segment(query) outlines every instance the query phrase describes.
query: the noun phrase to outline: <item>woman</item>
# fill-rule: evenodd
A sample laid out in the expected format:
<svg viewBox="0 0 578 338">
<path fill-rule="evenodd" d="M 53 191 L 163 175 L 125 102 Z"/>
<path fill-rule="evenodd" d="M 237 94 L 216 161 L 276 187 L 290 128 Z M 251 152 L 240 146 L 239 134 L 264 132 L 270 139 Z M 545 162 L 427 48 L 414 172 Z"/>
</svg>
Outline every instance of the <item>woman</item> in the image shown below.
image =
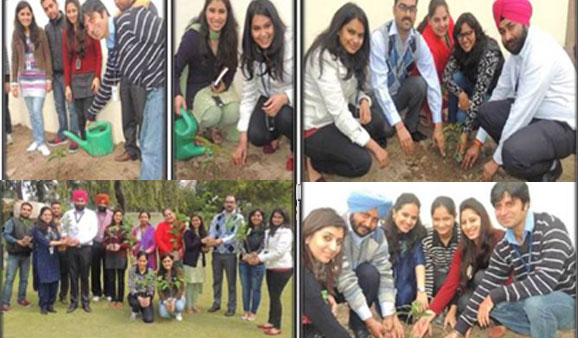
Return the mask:
<svg viewBox="0 0 578 338">
<path fill-rule="evenodd" d="M 293 104 L 293 35 L 291 30 L 287 28 L 281 19 L 274 5 L 268 0 L 253 0 L 247 10 L 243 39 L 243 53 L 241 57 L 241 67 L 244 78 L 243 90 L 240 108 L 240 117 L 237 127 L 239 134 L 239 142 L 233 157 L 235 164 L 242 165 L 246 163 L 249 140 L 254 146 L 263 147 L 264 153 L 270 153 L 275 151 L 278 145 L 277 139 L 282 135 L 288 137 L 292 150 L 293 122 L 294 113 Z M 287 168 L 292 170 L 292 155 L 288 160 Z"/>
<path fill-rule="evenodd" d="M 143 323 L 152 323 L 154 320 L 154 311 L 153 302 L 155 290 L 155 275 L 153 270 L 149 267 L 148 256 L 145 251 L 139 251 L 136 255 L 136 267 L 129 269 L 129 289 L 128 302 L 132 309 L 131 320 L 135 320 L 138 316 L 142 316 Z"/>
<path fill-rule="evenodd" d="M 39 281 L 38 289 L 39 299 L 40 313 L 47 316 L 48 312 L 56 313 L 54 306 L 58 289 L 58 285 L 60 278 L 60 269 L 58 252 L 54 247 L 64 244 L 65 240 L 60 240 L 60 236 L 56 230 L 56 226 L 53 222 L 53 215 L 50 207 L 43 207 L 40 211 L 38 223 L 32 228 L 32 235 L 36 264 L 35 269 L 37 273 Z"/>
<path fill-rule="evenodd" d="M 210 128 L 210 138 L 216 143 L 222 143 L 223 139 L 217 127 L 226 127 L 230 129 L 229 137 L 234 140 L 236 132 L 234 125 L 239 119 L 239 101 L 232 84 L 237 68 L 238 25 L 233 14 L 230 0 L 205 0 L 204 6 L 198 17 L 193 19 L 182 39 L 175 57 L 175 74 L 174 79 L 175 97 L 174 102 L 176 114 L 180 115 L 181 108 L 191 110 L 201 129 Z M 188 75 L 186 81 L 186 100 L 183 96 L 180 84 L 180 78 L 183 71 L 188 65 Z M 215 81 L 219 79 L 226 67 L 228 70 L 217 85 Z"/>
<path fill-rule="evenodd" d="M 453 36 L 457 43 L 443 74 L 443 82 L 450 92 L 450 116 L 458 116 L 460 111 L 465 115 L 459 145 L 457 158 L 460 162 L 467 146 L 469 134 L 472 130 L 478 115 L 479 105 L 488 100 L 497 84 L 504 62 L 504 58 L 497 42 L 485 34 L 481 26 L 472 13 L 464 13 L 458 18 Z M 481 148 L 482 142 L 474 140 L 474 145 Z"/>
<path fill-rule="evenodd" d="M 209 249 L 203 245 L 202 241 L 207 235 L 203 220 L 200 214 L 195 213 L 191 216 L 189 226 L 183 235 L 184 243 L 184 256 L 183 261 L 186 286 L 186 309 L 188 313 L 200 313 L 200 309 L 196 305 L 197 300 L 202 293 L 202 289 L 205 278 L 205 267 L 206 265 L 205 254 Z"/>
<path fill-rule="evenodd" d="M 185 307 L 184 288 L 184 282 L 181 270 L 174 266 L 174 260 L 172 255 L 168 254 L 163 254 L 161 257 L 161 262 L 157 276 L 157 286 L 159 294 L 159 312 L 160 316 L 167 319 L 174 315 L 177 321 L 183 321 L 182 313 Z"/>
<path fill-rule="evenodd" d="M 285 211 L 280 208 L 276 208 L 272 213 L 269 222 L 269 228 L 265 232 L 264 247 L 263 251 L 249 260 L 249 264 L 256 265 L 260 263 L 265 263 L 266 273 L 266 279 L 269 296 L 270 305 L 268 322 L 257 326 L 263 330 L 265 334 L 273 336 L 281 334 L 281 317 L 282 313 L 281 296 L 284 288 L 293 274 L 293 263 L 292 254 L 293 232 L 290 226 L 288 217 Z"/>
<path fill-rule="evenodd" d="M 385 129 L 385 120 L 382 113 L 372 108 L 372 100 L 363 92 L 368 73 L 370 41 L 368 21 L 363 9 L 351 3 L 347 3 L 336 12 L 329 27 L 317 37 L 305 55 L 305 106 L 304 115 L 305 137 L 305 153 L 309 158 L 306 164 L 309 181 L 325 181 L 320 173 L 327 173 L 350 177 L 360 177 L 368 172 L 372 163 L 370 152 L 375 157 L 381 168 L 387 166 L 387 159 Z"/>
<path fill-rule="evenodd" d="M 393 206 L 384 228 L 385 233 L 389 246 L 390 260 L 392 264 L 396 294 L 396 307 L 398 311 L 402 311 L 401 318 L 408 318 L 408 309 L 414 301 L 418 302 L 421 309 L 426 310 L 428 305 L 428 300 L 425 288 L 425 259 L 421 242 L 427 231 L 421 223 L 419 216 L 420 201 L 413 193 L 403 193 L 397 199 Z"/>
<path fill-rule="evenodd" d="M 12 39 L 12 52 L 11 91 L 15 98 L 22 94 L 29 112 L 34 141 L 27 149 L 28 152 L 39 151 L 45 158 L 51 154 L 45 142 L 44 135 L 43 107 L 46 93 L 52 91 L 52 60 L 47 37 L 43 29 L 37 26 L 30 3 L 22 1 L 17 4 L 14 23 L 15 27 Z"/>
<path fill-rule="evenodd" d="M 488 213 L 480 202 L 472 197 L 463 201 L 460 206 L 460 222 L 462 233 L 459 246 L 454 255 L 448 275 L 438 293 L 429 306 L 428 315 L 421 317 L 415 325 L 412 332 L 417 336 L 422 337 L 428 329 L 430 324 L 436 316 L 442 313 L 445 307 L 451 303 L 451 306 L 445 318 L 444 325 L 454 328 L 457 322 L 458 314 L 462 312 L 477 286 L 483 278 L 484 270 L 488 267 L 490 258 L 496 244 L 503 236 L 505 232 L 493 228 Z"/>
<path fill-rule="evenodd" d="M 157 271 L 156 254 L 155 235 L 155 231 L 154 227 L 150 223 L 150 213 L 143 211 L 139 215 L 139 219 L 140 223 L 139 226 L 135 227 L 132 232 L 132 236 L 136 241 L 133 247 L 133 255 L 136 257 L 137 252 L 144 251 L 147 255 L 148 267 L 154 271 Z"/>
<path fill-rule="evenodd" d="M 258 309 L 260 304 L 262 283 L 265 273 L 265 267 L 263 263 L 255 265 L 249 264 L 250 259 L 260 253 L 264 249 L 265 226 L 265 215 L 261 209 L 255 209 L 250 212 L 248 217 L 249 219 L 247 226 L 242 234 L 243 239 L 240 246 L 241 253 L 239 259 L 239 270 L 241 282 L 243 299 L 243 307 L 244 313 L 241 319 L 245 320 L 254 321 Z"/>
<path fill-rule="evenodd" d="M 126 231 L 123 227 L 123 213 L 120 209 L 113 212 L 112 223 L 105 228 L 104 235 L 103 244 L 105 248 L 105 275 L 108 280 L 108 285 L 110 289 L 107 294 L 112 298 L 110 305 L 113 308 L 122 308 L 123 304 L 125 280 L 125 272 L 127 268 L 127 249 L 131 246 L 127 241 L 127 235 Z"/>
<path fill-rule="evenodd" d="M 177 220 L 172 208 L 166 208 L 163 212 L 164 217 L 164 221 L 158 224 L 155 231 L 155 242 L 160 256 L 167 254 L 172 254 L 175 261 L 179 261 L 182 260 L 183 254 L 182 242 L 183 231 L 185 230 Z"/>
<path fill-rule="evenodd" d="M 65 27 L 63 34 L 63 61 L 66 99 L 74 104 L 76 115 L 77 127 L 72 130 L 79 130 L 81 139 L 86 139 L 85 130 L 86 121 L 85 116 L 92 102 L 94 97 L 100 86 L 100 82 L 102 63 L 102 55 L 100 41 L 96 40 L 89 36 L 85 28 L 83 20 L 83 16 L 80 10 L 80 4 L 78 0 L 66 0 L 65 5 L 66 16 Z M 78 144 L 72 141 L 69 148 L 70 153 L 78 150 Z"/>
<path fill-rule="evenodd" d="M 450 267 L 452 259 L 458 244 L 460 233 L 456 220 L 456 208 L 452 199 L 445 196 L 439 196 L 432 202 L 431 211 L 433 228 L 427 230 L 427 233 L 422 243 L 425 258 L 426 278 L 426 291 L 428 299 L 432 299 L 437 293 L 446 277 Z"/>
<path fill-rule="evenodd" d="M 304 311 L 303 324 L 304 337 L 328 337 L 349 338 L 349 334 L 336 318 L 335 286 L 339 275 L 341 271 L 343 243 L 347 230 L 346 222 L 331 208 L 320 208 L 312 211 L 303 221 L 302 234 L 304 241 L 304 247 L 302 261 L 304 268 L 304 284 L 301 290 L 304 290 L 303 307 Z"/>
</svg>

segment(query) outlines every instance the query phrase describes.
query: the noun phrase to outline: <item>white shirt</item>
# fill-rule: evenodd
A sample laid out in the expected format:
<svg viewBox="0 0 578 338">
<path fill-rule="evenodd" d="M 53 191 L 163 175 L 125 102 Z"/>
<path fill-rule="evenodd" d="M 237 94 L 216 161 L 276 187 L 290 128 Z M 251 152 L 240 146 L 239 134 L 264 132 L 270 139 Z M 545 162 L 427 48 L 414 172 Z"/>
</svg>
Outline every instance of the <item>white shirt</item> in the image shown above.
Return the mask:
<svg viewBox="0 0 578 338">
<path fill-rule="evenodd" d="M 500 77 L 489 101 L 503 100 L 514 97 L 515 101 L 511 107 L 509 116 L 503 128 L 501 138 L 493 157 L 496 162 L 502 166 L 502 149 L 504 142 L 516 132 L 528 125 L 534 119 L 555 120 L 567 123 L 572 129 L 576 130 L 576 70 L 565 50 L 548 34 L 533 25 L 529 30 L 524 46 L 518 55 L 512 55 L 506 60 Z M 478 140 L 484 142 L 487 135 L 486 131 L 480 128 L 477 135 Z M 518 83 L 518 89 L 516 93 L 516 83 Z"/>
<path fill-rule="evenodd" d="M 98 219 L 95 212 L 86 208 L 82 212 L 78 212 L 74 209 L 65 212 L 62 218 L 62 222 L 63 230 L 62 235 L 78 240 L 81 245 L 92 245 L 93 241 L 97 234 L 98 230 Z M 69 226 L 65 225 L 69 222 Z"/>
<path fill-rule="evenodd" d="M 265 267 L 268 269 L 285 269 L 293 267 L 292 249 L 293 239 L 293 231 L 288 228 L 280 228 L 275 231 L 275 236 L 270 236 L 270 230 L 265 230 L 264 249 L 258 256 L 259 260 L 265 263 Z"/>
<path fill-rule="evenodd" d="M 305 79 L 305 96 L 304 123 L 305 130 L 323 127 L 334 123 L 339 130 L 353 142 L 363 147 L 370 141 L 370 135 L 353 116 L 348 107 L 348 103 L 356 105 L 363 99 L 367 99 L 371 103 L 371 99 L 364 92 L 357 93 L 358 84 L 354 74 L 349 80 L 344 80 L 347 70 L 340 60 L 333 55 L 329 51 L 325 50 L 322 57 L 323 63 L 322 76 L 319 61 L 319 48 L 311 53 L 306 62 Z"/>
<path fill-rule="evenodd" d="M 237 126 L 238 132 L 247 132 L 250 121 L 251 115 L 260 96 L 269 96 L 280 93 L 285 93 L 289 100 L 288 105 L 293 107 L 293 73 L 294 69 L 293 56 L 293 33 L 289 27 L 285 30 L 284 43 L 283 80 L 283 81 L 272 78 L 267 74 L 262 77 L 258 75 L 265 71 L 265 65 L 256 61 L 254 63 L 254 73 L 251 80 L 247 80 L 243 73 L 243 88 L 241 96 L 240 111 L 240 117 Z"/>
</svg>

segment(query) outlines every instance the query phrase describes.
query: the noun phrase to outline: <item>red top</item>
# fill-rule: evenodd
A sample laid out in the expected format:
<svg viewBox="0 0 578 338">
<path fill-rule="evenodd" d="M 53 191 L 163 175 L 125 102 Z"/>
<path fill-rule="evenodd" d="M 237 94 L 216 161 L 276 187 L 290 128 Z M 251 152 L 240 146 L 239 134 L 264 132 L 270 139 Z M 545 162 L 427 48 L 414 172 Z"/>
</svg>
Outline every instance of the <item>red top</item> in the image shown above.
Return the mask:
<svg viewBox="0 0 578 338">
<path fill-rule="evenodd" d="M 440 39 L 435 33 L 429 23 L 426 26 L 422 34 L 433 56 L 439 81 L 441 82 L 443 72 L 453 50 L 454 44 L 453 34 L 454 28 L 454 23 L 452 18 L 450 18 L 448 31 L 445 37 Z"/>
<path fill-rule="evenodd" d="M 101 42 L 92 38 L 87 34 L 85 34 L 85 57 L 81 61 L 81 65 L 80 69 L 76 70 L 76 64 L 78 57 L 75 49 L 71 52 L 72 58 L 69 54 L 69 50 L 67 46 L 67 35 L 66 30 L 63 30 L 63 53 L 64 75 L 65 85 L 70 86 L 72 79 L 72 74 L 83 73 L 94 73 L 97 78 L 101 79 L 102 59 Z"/>
<path fill-rule="evenodd" d="M 155 242 L 159 251 L 159 256 L 165 254 L 169 254 L 173 251 L 179 251 L 182 247 L 182 241 L 183 231 L 179 231 L 176 240 L 177 247 L 176 250 L 173 250 L 173 246 L 174 244 L 172 240 L 174 236 L 171 231 L 171 224 L 165 222 L 161 222 L 157 227 L 155 233 Z"/>
</svg>

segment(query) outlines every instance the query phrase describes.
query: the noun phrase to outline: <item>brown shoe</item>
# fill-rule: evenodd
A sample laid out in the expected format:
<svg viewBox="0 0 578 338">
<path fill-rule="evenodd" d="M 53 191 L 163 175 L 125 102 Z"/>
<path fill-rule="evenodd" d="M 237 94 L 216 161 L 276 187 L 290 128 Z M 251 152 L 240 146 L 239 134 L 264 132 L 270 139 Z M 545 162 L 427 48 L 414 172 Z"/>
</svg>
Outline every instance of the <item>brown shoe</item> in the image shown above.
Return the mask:
<svg viewBox="0 0 578 338">
<path fill-rule="evenodd" d="M 25 299 L 23 300 L 19 300 L 17 303 L 22 306 L 27 308 L 31 306 L 31 303 Z"/>
<path fill-rule="evenodd" d="M 122 162 L 128 161 L 132 160 L 132 156 L 127 152 L 126 151 L 121 154 L 116 156 L 114 159 L 115 161 Z"/>
</svg>

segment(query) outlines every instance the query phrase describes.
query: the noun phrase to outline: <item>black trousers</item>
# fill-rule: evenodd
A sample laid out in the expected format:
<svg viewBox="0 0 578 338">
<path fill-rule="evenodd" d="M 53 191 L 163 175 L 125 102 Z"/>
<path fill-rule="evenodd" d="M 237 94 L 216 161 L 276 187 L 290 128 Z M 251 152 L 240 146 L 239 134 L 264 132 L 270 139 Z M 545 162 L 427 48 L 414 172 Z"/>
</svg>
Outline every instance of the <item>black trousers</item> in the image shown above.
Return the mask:
<svg viewBox="0 0 578 338">
<path fill-rule="evenodd" d="M 522 128 L 510 136 L 503 144 L 502 153 L 503 167 L 507 173 L 517 178 L 532 181 L 540 181 L 543 175 L 549 171 L 554 161 L 576 153 L 576 132 L 565 122 L 551 120 L 533 119 L 528 126 Z M 479 111 L 479 124 L 496 142 L 500 142 L 503 128 L 509 116 L 512 104 L 515 103 L 513 99 L 499 101 L 487 102 L 481 105 Z"/>
<path fill-rule="evenodd" d="M 91 265 L 91 291 L 94 296 L 101 297 L 103 296 L 103 289 L 106 297 L 111 296 L 108 292 L 110 289 L 108 283 L 109 277 L 108 279 L 106 275 L 106 271 L 104 268 L 105 253 L 105 249 L 102 243 L 94 241 L 92 246 Z M 104 290 L 102 287 L 101 279 L 102 280 L 104 280 Z M 101 278 L 101 272 L 102 274 L 102 279 Z"/>
<path fill-rule="evenodd" d="M 54 305 L 58 289 L 58 281 L 50 283 L 39 283 L 38 291 L 39 299 L 39 304 L 40 308 L 46 310 Z"/>
<path fill-rule="evenodd" d="M 5 130 L 6 134 L 11 134 L 12 132 L 12 126 L 10 113 L 9 108 L 9 94 L 5 92 L 4 94 L 5 110 L 6 113 L 4 117 L 4 122 Z M 4 90 L 4 88 L 1 89 Z"/>
<path fill-rule="evenodd" d="M 392 97 L 394 104 L 399 112 L 407 108 L 407 112 L 403 120 L 408 132 L 413 133 L 417 131 L 419 122 L 419 114 L 424 104 L 427 97 L 427 84 L 421 76 L 409 76 L 403 83 L 396 94 Z"/>
<path fill-rule="evenodd" d="M 236 282 L 237 260 L 236 254 L 232 253 L 223 254 L 215 252 L 213 252 L 212 268 L 213 270 L 213 283 L 214 305 L 220 307 L 222 296 L 222 292 L 223 272 L 226 273 L 228 288 L 228 303 L 227 308 L 232 311 L 236 311 Z"/>
<path fill-rule="evenodd" d="M 281 301 L 281 297 L 283 290 L 287 284 L 293 274 L 293 270 L 289 270 L 284 272 L 280 272 L 268 269 L 266 271 L 266 281 L 269 294 L 270 307 L 269 310 L 269 318 L 268 323 L 272 324 L 276 329 L 280 330 L 281 328 L 282 306 Z"/>
<path fill-rule="evenodd" d="M 281 135 L 285 136 L 289 139 L 291 146 L 291 151 L 293 148 L 293 123 L 294 109 L 287 105 L 283 106 L 274 119 L 275 125 L 275 130 L 269 131 L 266 124 L 266 115 L 262 107 L 268 98 L 261 96 L 258 101 L 251 116 L 247 134 L 249 141 L 254 145 L 258 147 L 264 146 L 270 143 Z"/>
<path fill-rule="evenodd" d="M 151 297 L 151 301 L 148 307 L 144 308 L 141 306 L 138 300 L 137 295 L 131 294 L 129 294 L 127 299 L 130 306 L 131 306 L 132 312 L 139 313 L 141 313 L 143 321 L 143 322 L 147 323 L 151 323 L 154 322 L 154 313 L 153 298 L 155 297 Z"/>
<path fill-rule="evenodd" d="M 108 295 L 111 297 L 113 302 L 123 302 L 124 297 L 125 283 L 125 273 L 126 269 L 105 269 L 105 277 L 108 278 L 108 286 L 110 287 Z"/>
<path fill-rule="evenodd" d="M 69 264 L 69 272 L 71 280 L 71 292 L 70 296 L 71 300 L 71 306 L 75 306 L 78 305 L 79 286 L 79 278 L 80 280 L 80 287 L 82 304 L 87 305 L 89 304 L 89 274 L 91 258 L 91 246 L 84 246 L 82 247 L 70 247 L 67 249 L 67 253 Z"/>
<path fill-rule="evenodd" d="M 346 177 L 359 177 L 364 175 L 370 170 L 372 162 L 372 155 L 367 149 L 354 143 L 339 130 L 335 124 L 330 124 L 317 130 L 314 134 L 305 139 L 305 153 L 311 160 L 313 168 L 317 171 L 330 174 L 335 174 Z M 370 135 L 384 149 L 387 145 L 385 129 L 385 117 L 375 103 L 371 110 L 371 122 L 363 127 Z"/>
<path fill-rule="evenodd" d="M 358 284 L 364 294 L 367 304 L 371 308 L 375 303 L 377 312 L 382 317 L 381 308 L 379 305 L 378 294 L 380 279 L 379 271 L 370 263 L 362 263 L 357 268 L 355 272 L 358 279 Z M 362 319 L 358 316 L 356 312 L 350 309 L 349 324 L 350 328 L 355 332 L 366 328 L 366 325 Z M 344 303 L 346 301 L 343 295 L 338 293 L 336 299 L 337 303 Z"/>
<path fill-rule="evenodd" d="M 59 299 L 62 301 L 68 298 L 69 289 L 70 285 L 69 270 L 69 266 L 67 254 L 67 250 L 63 251 L 58 251 L 59 260 L 60 268 L 60 286 Z"/>
<path fill-rule="evenodd" d="M 127 78 L 123 77 L 120 84 L 120 94 L 122 114 L 123 132 L 125 140 L 125 151 L 129 153 L 132 159 L 139 159 L 141 152 L 137 144 L 137 141 L 140 129 L 142 125 L 144 108 L 146 103 L 147 93 L 143 87 L 130 83 Z"/>
<path fill-rule="evenodd" d="M 94 99 L 94 96 L 84 98 L 74 99 L 74 103 L 75 109 L 78 119 L 78 127 L 80 132 L 79 136 L 83 139 L 86 139 L 86 132 L 85 128 L 86 122 L 86 115 Z"/>
</svg>

